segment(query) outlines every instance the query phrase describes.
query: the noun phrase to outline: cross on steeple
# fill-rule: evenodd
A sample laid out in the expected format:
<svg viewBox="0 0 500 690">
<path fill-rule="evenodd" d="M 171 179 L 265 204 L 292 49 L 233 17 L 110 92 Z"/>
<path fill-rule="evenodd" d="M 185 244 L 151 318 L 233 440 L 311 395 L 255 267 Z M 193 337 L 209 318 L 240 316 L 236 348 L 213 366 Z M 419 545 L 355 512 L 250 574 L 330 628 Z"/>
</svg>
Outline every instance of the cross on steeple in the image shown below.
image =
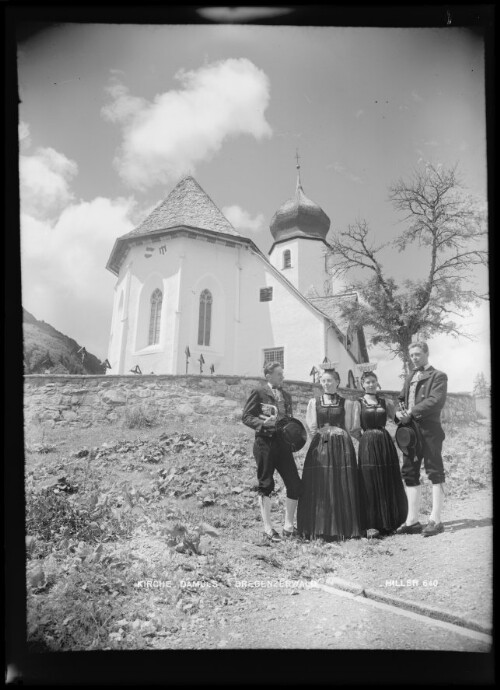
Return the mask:
<svg viewBox="0 0 500 690">
<path fill-rule="evenodd" d="M 300 158 L 299 153 L 297 148 L 296 151 L 296 156 L 297 165 L 296 163 L 297 175 L 297 189 L 302 188 L 300 174 Z"/>
</svg>

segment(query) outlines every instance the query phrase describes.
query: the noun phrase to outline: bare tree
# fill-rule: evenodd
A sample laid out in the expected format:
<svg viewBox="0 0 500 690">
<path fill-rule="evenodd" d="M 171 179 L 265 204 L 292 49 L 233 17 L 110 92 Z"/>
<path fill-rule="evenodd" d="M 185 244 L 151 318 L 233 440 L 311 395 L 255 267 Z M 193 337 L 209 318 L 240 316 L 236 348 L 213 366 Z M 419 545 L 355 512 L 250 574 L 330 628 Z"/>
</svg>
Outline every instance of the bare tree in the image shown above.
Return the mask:
<svg viewBox="0 0 500 690">
<path fill-rule="evenodd" d="M 428 164 L 424 170 L 417 170 L 408 181 L 400 179 L 390 189 L 389 198 L 396 210 L 403 212 L 407 227 L 393 242 L 375 245 L 370 237 L 371 233 L 366 221 L 358 220 L 345 231 L 336 234 L 331 242 L 330 269 L 333 276 L 351 279 L 350 288 L 356 290 L 360 297 L 360 303 L 342 305 L 343 314 L 355 326 L 370 327 L 374 332 L 371 344 L 382 344 L 402 360 L 404 373 L 409 372 L 409 345 L 416 339 L 442 333 L 470 338 L 453 319 L 488 297 L 477 292 L 471 281 L 475 267 L 488 264 L 484 238 L 486 231 L 485 215 L 472 198 L 466 195 L 456 173 L 456 167 L 446 169 Z M 429 249 L 425 277 L 418 280 L 404 280 L 399 285 L 388 275 L 380 260 L 380 251 L 391 244 L 402 253 L 415 245 Z M 368 280 L 360 278 L 361 273 L 369 275 Z"/>
</svg>

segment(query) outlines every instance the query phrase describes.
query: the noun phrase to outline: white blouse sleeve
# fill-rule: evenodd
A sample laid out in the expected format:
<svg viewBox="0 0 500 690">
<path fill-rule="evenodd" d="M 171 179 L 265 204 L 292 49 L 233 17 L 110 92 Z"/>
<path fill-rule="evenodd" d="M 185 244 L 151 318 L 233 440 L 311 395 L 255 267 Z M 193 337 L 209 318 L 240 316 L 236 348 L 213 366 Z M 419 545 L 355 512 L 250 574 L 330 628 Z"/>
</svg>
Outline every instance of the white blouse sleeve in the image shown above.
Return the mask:
<svg viewBox="0 0 500 690">
<path fill-rule="evenodd" d="M 310 434 L 313 435 L 318 431 L 317 417 L 316 410 L 316 399 L 312 398 L 309 402 L 307 408 L 305 420 L 308 429 Z"/>
<path fill-rule="evenodd" d="M 361 433 L 361 424 L 360 417 L 361 405 L 359 401 L 346 399 L 345 406 L 345 426 L 348 433 L 359 440 Z"/>
</svg>

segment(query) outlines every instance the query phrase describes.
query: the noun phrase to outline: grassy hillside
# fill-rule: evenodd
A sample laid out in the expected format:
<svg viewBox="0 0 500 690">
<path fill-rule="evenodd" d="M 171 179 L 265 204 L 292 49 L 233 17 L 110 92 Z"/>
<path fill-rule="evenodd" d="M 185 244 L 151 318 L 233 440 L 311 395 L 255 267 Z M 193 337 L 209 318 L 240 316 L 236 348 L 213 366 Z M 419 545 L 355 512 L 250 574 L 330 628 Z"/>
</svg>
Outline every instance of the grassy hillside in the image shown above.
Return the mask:
<svg viewBox="0 0 500 690">
<path fill-rule="evenodd" d="M 104 368 L 99 359 L 93 355 L 87 352 L 82 363 L 82 356 L 78 352 L 81 347 L 76 341 L 70 338 L 43 321 L 39 321 L 31 314 L 23 308 L 24 369 L 25 374 L 47 373 L 58 374 L 99 374 L 104 373 Z"/>
</svg>

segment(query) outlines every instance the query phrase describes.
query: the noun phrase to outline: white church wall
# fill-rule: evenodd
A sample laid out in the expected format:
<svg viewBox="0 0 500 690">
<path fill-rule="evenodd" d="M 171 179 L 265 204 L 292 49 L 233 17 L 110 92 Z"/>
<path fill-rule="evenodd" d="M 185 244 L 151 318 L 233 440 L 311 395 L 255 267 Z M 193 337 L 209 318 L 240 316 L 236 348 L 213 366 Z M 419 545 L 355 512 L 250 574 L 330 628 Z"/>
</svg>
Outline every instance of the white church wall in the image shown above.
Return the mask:
<svg viewBox="0 0 500 690">
<path fill-rule="evenodd" d="M 325 355 L 338 362 L 343 384 L 347 383 L 347 371 L 354 368 L 354 362 L 331 329 L 324 336 L 327 323 L 324 317 L 304 302 L 297 293 L 280 279 L 263 258 L 244 247 L 223 245 L 192 238 L 180 237 L 161 241 L 166 248 L 161 254 L 157 246 L 152 255 L 146 258 L 145 245 L 133 247 L 128 255 L 116 284 L 109 352 L 113 373 L 127 373 L 138 364 L 144 374 L 183 374 L 186 370 L 185 347 L 190 348 L 189 374 L 199 373 L 199 355 L 204 357 L 203 373 L 208 374 L 213 363 L 216 374 L 251 376 L 261 376 L 265 349 L 283 347 L 286 379 L 308 381 L 311 367 L 320 364 Z M 213 300 L 210 345 L 198 345 L 199 297 L 205 288 L 211 292 Z M 159 344 L 148 346 L 151 294 L 157 287 L 163 294 Z M 273 287 L 273 300 L 260 302 L 260 290 L 265 287 Z M 320 242 L 310 242 L 319 248 Z"/>
<path fill-rule="evenodd" d="M 326 271 L 325 244 L 320 240 L 312 239 L 297 238 L 275 245 L 269 258 L 271 263 L 282 272 L 287 279 L 304 294 L 313 284 L 319 294 L 323 295 L 325 291 L 325 281 L 331 280 Z M 291 251 L 292 268 L 288 269 L 283 269 L 283 253 L 287 248 Z"/>
<path fill-rule="evenodd" d="M 276 268 L 297 288 L 299 281 L 298 267 L 299 265 L 298 256 L 298 245 L 297 240 L 290 240 L 276 245 L 268 258 L 271 264 Z M 284 255 L 285 251 L 290 251 L 290 268 L 284 268 Z"/>
<path fill-rule="evenodd" d="M 313 364 L 324 357 L 324 318 L 312 310 L 287 286 L 274 273 L 263 261 L 251 253 L 246 253 L 244 257 L 242 275 L 242 320 L 239 336 L 238 350 L 240 359 L 240 374 L 254 376 L 262 375 L 265 349 L 284 347 L 284 366 L 286 379 L 306 381 Z M 260 288 L 273 287 L 273 300 L 260 303 Z"/>
<path fill-rule="evenodd" d="M 125 374 L 138 365 L 143 373 L 171 373 L 174 347 L 174 336 L 172 325 L 175 321 L 175 313 L 177 306 L 177 275 L 179 270 L 178 241 L 174 239 L 166 245 L 169 249 L 161 254 L 157 245 L 151 257 L 145 258 L 145 244 L 132 247 L 127 257 L 127 264 L 131 265 L 128 286 L 124 267 L 119 277 L 124 284 L 125 305 L 124 326 L 121 347 L 122 355 L 118 370 Z M 162 291 L 162 301 L 159 343 L 152 345 L 148 345 L 151 304 L 151 295 L 156 288 Z M 118 347 L 113 344 L 113 355 L 116 359 Z M 120 311 L 118 302 L 117 313 Z"/>
<path fill-rule="evenodd" d="M 164 338 L 166 327 L 166 311 L 168 296 L 166 292 L 162 274 L 158 271 L 152 271 L 145 279 L 143 283 L 139 286 L 137 299 L 135 305 L 135 327 L 133 335 L 133 341 L 132 350 L 134 355 L 155 351 L 160 352 L 164 352 Z M 151 297 L 156 290 L 160 291 L 162 295 L 159 342 L 155 344 L 148 344 L 151 307 Z"/>
<path fill-rule="evenodd" d="M 108 359 L 113 373 L 124 373 L 123 366 L 124 353 L 126 346 L 128 326 L 128 302 L 130 275 L 130 267 L 128 262 L 122 266 L 115 288 L 111 328 L 108 352 Z"/>
<path fill-rule="evenodd" d="M 112 368 L 116 372 L 118 371 L 119 355 L 119 350 L 121 342 L 121 319 L 123 312 L 124 295 L 123 278 L 115 285 L 113 300 L 112 315 L 110 332 L 107 355 L 107 358 Z"/>
<path fill-rule="evenodd" d="M 165 249 L 161 253 L 157 247 L 152 257 L 146 258 L 143 246 L 137 249 L 137 254 L 135 275 L 136 281 L 132 308 L 134 341 L 132 345 L 131 365 L 139 364 L 142 373 L 171 373 L 173 366 L 176 312 L 178 304 L 178 277 L 180 266 L 179 254 L 180 250 L 179 240 L 175 239 L 162 243 Z M 159 342 L 148 346 L 151 305 L 151 297 L 155 289 L 160 289 L 162 293 L 162 301 Z"/>
<path fill-rule="evenodd" d="M 336 333 L 333 328 L 329 328 L 327 332 L 327 340 L 326 357 L 333 362 L 339 362 L 334 366 L 339 373 L 341 378 L 340 386 L 347 387 L 349 382 L 348 377 L 349 371 L 352 371 L 354 378 L 358 376 L 355 359 L 353 359 L 340 341 Z M 321 365 L 322 360 L 318 361 Z"/>
<path fill-rule="evenodd" d="M 190 354 L 188 373 L 200 373 L 200 354 L 204 357 L 203 373 L 209 372 L 210 365 L 214 365 L 216 373 L 234 373 L 235 276 L 239 249 L 197 239 L 183 238 L 185 256 L 182 270 L 180 311 L 177 354 L 175 362 L 176 373 L 184 373 L 186 369 L 185 347 L 189 346 Z M 212 295 L 210 341 L 208 345 L 198 343 L 198 333 L 200 306 L 200 296 L 204 290 L 208 290 Z"/>
</svg>

